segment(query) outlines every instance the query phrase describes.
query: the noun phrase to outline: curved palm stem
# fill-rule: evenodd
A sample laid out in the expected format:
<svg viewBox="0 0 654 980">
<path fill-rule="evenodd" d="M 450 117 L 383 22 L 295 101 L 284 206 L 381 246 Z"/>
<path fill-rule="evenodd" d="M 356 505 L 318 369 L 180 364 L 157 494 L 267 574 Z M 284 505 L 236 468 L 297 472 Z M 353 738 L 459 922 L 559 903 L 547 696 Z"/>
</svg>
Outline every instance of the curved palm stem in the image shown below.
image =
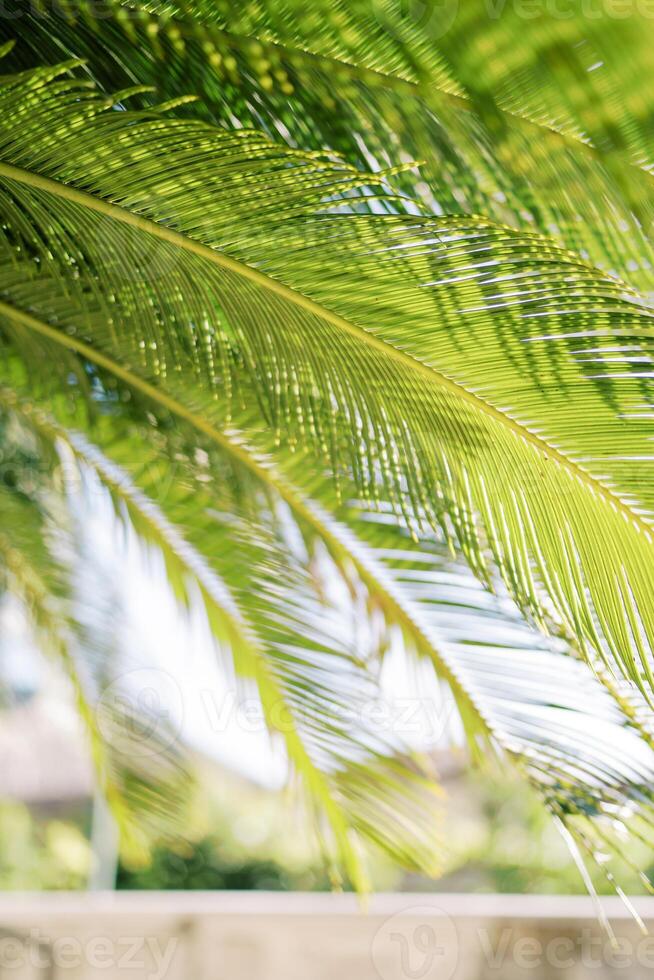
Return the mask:
<svg viewBox="0 0 654 980">
<path fill-rule="evenodd" d="M 447 637 L 440 642 L 438 626 L 423 617 L 423 604 L 412 597 L 410 588 L 390 575 L 368 544 L 352 527 L 333 520 L 306 493 L 231 431 L 218 443 L 223 450 L 232 455 L 266 486 L 274 489 L 291 508 L 296 519 L 317 534 L 338 561 L 352 565 L 383 608 L 390 622 L 400 625 L 417 652 L 431 659 L 438 675 L 448 682 L 464 718 L 468 709 L 474 715 L 476 731 L 495 739 L 507 752 L 519 770 L 548 798 L 547 786 L 530 769 L 535 760 L 531 760 L 528 745 L 521 747 L 513 735 L 506 737 L 497 717 L 487 719 L 483 697 L 478 697 L 465 665 L 462 676 L 457 665 L 457 654 L 452 658 L 447 652 Z M 162 520 L 151 521 L 151 507 L 140 494 L 100 451 L 43 414 L 31 404 L 21 402 L 10 389 L 0 388 L 0 400 L 20 413 L 52 441 L 63 440 L 78 458 L 96 471 L 101 480 L 119 495 L 128 508 L 136 508 L 140 516 L 146 518 L 161 543 L 171 545 L 190 575 L 198 579 L 202 588 L 202 558 L 192 548 L 180 547 L 181 538 L 174 530 L 161 536 Z M 283 697 L 268 671 L 257 676 L 264 703 L 271 713 Z M 577 778 L 588 780 L 590 786 L 600 773 L 596 763 L 580 761 L 576 762 Z M 305 769 L 307 762 L 301 740 L 294 736 L 288 747 L 299 768 Z M 547 757 L 565 779 L 566 758 L 549 745 Z M 602 774 L 601 781 L 604 791 L 610 794 L 619 786 L 614 775 L 605 780 Z M 602 797 L 591 796 L 587 798 L 594 808 Z M 321 787 L 310 784 L 311 788 L 320 798 Z M 635 800 L 640 798 L 637 784 L 634 784 Z M 537 729 L 536 717 L 532 734 L 538 739 Z M 640 732 L 640 725 L 633 722 L 632 727 Z M 582 738 L 578 749 L 585 752 Z M 480 665 L 482 681 L 486 669 Z M 631 720 L 631 712 L 623 713 Z M 561 744 L 565 748 L 564 734 Z"/>
<path fill-rule="evenodd" d="M 447 516 L 473 566 L 484 576 L 484 548 L 488 546 L 522 608 L 536 611 L 536 573 L 560 612 L 602 656 L 613 656 L 639 685 L 654 681 L 638 622 L 652 626 L 646 599 L 651 528 L 639 502 L 646 505 L 645 468 L 631 465 L 644 426 L 624 423 L 607 402 L 615 386 L 625 409 L 636 392 L 637 379 L 620 374 L 596 385 L 585 364 L 566 349 L 570 325 L 601 315 L 609 330 L 643 322 L 651 313 L 616 281 L 579 267 L 555 247 L 540 268 L 537 241 L 523 241 L 475 219 L 443 223 L 425 217 L 421 223 L 345 213 L 322 221 L 326 198 L 341 204 L 347 187 L 341 168 L 283 150 L 257 134 L 230 135 L 203 124 L 123 112 L 101 115 L 103 104 L 91 94 L 81 102 L 78 83 L 63 80 L 54 86 L 39 72 L 6 84 L 25 95 L 16 117 L 36 129 L 45 106 L 62 105 L 62 139 L 81 154 L 70 162 L 60 139 L 45 161 L 17 126 L 3 145 L 7 206 L 26 248 L 17 252 L 9 234 L 4 242 L 2 315 L 6 320 L 74 350 L 131 384 L 130 371 L 141 378 L 141 391 L 150 398 L 155 387 L 196 425 L 213 427 L 214 409 L 195 412 L 159 373 L 159 359 L 181 360 L 215 400 L 220 385 L 214 365 L 218 362 L 226 391 L 244 375 L 254 378 L 271 417 L 288 421 L 290 439 L 321 448 L 335 466 L 351 466 L 363 493 L 373 491 L 376 467 L 402 511 L 423 512 L 432 524 Z M 126 227 L 154 240 L 177 257 L 176 273 L 144 290 L 116 273 L 104 259 L 122 251 Z M 169 226 L 166 200 L 177 210 L 182 186 L 163 177 L 168 148 L 183 146 L 192 179 L 206 196 L 206 209 L 183 203 L 175 231 Z M 574 404 L 556 391 L 551 429 L 546 419 L 551 390 L 560 377 L 579 389 L 584 410 L 598 411 L 598 433 L 575 435 Z M 626 571 L 595 562 L 593 529 L 599 522 L 619 545 Z M 91 269 L 77 256 L 78 285 L 68 288 L 68 257 L 56 239 L 81 236 L 80 247 L 93 253 Z M 561 347 L 552 357 L 526 352 L 524 341 L 532 340 L 543 315 Z M 472 364 L 461 381 L 453 355 L 459 316 Z M 15 262 L 44 241 L 51 240 L 45 266 L 27 263 L 21 273 Z M 358 294 L 344 283 L 339 264 L 353 260 L 363 273 Z M 581 460 L 594 457 L 610 456 L 607 478 L 587 472 Z M 117 204 L 112 167 L 98 165 L 99 156 L 126 176 L 125 204 Z M 588 301 L 561 304 L 560 293 L 568 283 L 590 292 Z M 291 194 L 288 213 L 277 214 L 278 182 L 282 174 Z M 95 249 L 100 217 L 110 217 L 105 249 Z M 503 308 L 501 337 L 491 338 L 490 318 L 499 305 Z M 266 215 L 265 228 L 253 221 L 251 190 Z M 193 276 L 205 274 L 207 291 L 186 292 Z M 535 286 L 541 272 L 552 276 L 552 294 Z M 262 300 L 270 299 L 270 315 L 263 324 L 257 320 Z M 506 278 L 495 273 L 509 253 L 513 264 Z M 235 203 L 244 219 L 234 232 L 231 217 Z M 525 358 L 531 370 L 526 388 L 519 368 Z M 522 329 L 506 348 L 505 327 Z M 149 344 L 139 334 L 139 315 L 144 317 Z M 153 147 L 153 158 L 142 155 L 140 140 Z M 241 171 L 249 149 L 253 153 L 252 169 Z M 373 382 L 362 387 L 356 364 Z M 615 601 L 634 590 L 634 604 Z M 51 314 L 66 324 L 61 331 L 51 325 Z M 91 274 L 97 262 L 108 282 Z M 211 174 L 224 173 L 226 179 L 207 184 Z M 496 380 L 490 363 L 505 366 Z M 85 157 L 86 133 L 95 152 Z M 305 333 L 315 338 L 317 346 L 303 344 Z M 414 465 L 397 464 L 404 452 Z M 630 453 L 622 457 L 626 429 Z"/>
<path fill-rule="evenodd" d="M 327 547 L 333 558 L 342 565 L 350 564 L 384 609 L 390 620 L 400 626 L 419 653 L 431 659 L 439 676 L 447 682 L 461 711 L 470 711 L 486 736 L 502 737 L 487 717 L 483 702 L 475 695 L 446 650 L 446 642 L 438 643 L 438 632 L 423 617 L 420 603 L 412 602 L 368 546 L 351 527 L 333 518 L 314 500 L 234 432 L 215 431 L 214 441 L 258 479 L 263 486 L 272 488 L 289 507 L 297 520 L 311 529 Z M 0 388 L 0 400 L 26 417 L 39 430 L 53 440 L 61 439 L 80 460 L 96 471 L 103 483 L 118 493 L 129 509 L 135 509 L 152 530 L 159 545 L 170 548 L 189 574 L 198 581 L 206 602 L 216 602 L 216 596 L 227 590 L 195 549 L 189 547 L 179 533 L 139 490 L 92 445 L 47 417 L 33 406 L 20 401 L 10 389 Z M 654 750 L 654 735 L 635 706 L 633 700 L 600 665 L 594 665 L 594 673 L 646 744 Z M 583 662 L 583 655 L 572 635 L 562 634 L 571 653 Z M 218 615 L 233 618 L 231 603 L 223 600 L 218 603 Z M 552 624 L 554 634 L 561 629 Z"/>
<path fill-rule="evenodd" d="M 563 37 L 545 25 L 534 54 L 560 42 L 579 87 L 560 96 L 567 69 L 553 71 L 542 99 L 525 44 L 505 64 L 498 55 L 512 43 L 511 22 L 486 39 L 478 8 L 459 23 L 449 57 L 418 28 L 396 38 L 386 32 L 382 10 L 357 3 L 312 35 L 286 17 L 296 4 L 259 1 L 211 22 L 213 8 L 194 0 L 185 8 L 130 0 L 112 4 L 106 35 L 81 31 L 77 53 L 90 54 L 89 73 L 105 82 L 130 72 L 137 84 L 107 100 L 74 78 L 52 80 L 74 64 L 2 78 L 0 100 L 9 125 L 1 137 L 0 194 L 6 214 L 0 237 L 0 317 L 9 359 L 31 393 L 54 389 L 30 370 L 43 351 L 68 351 L 59 376 L 78 406 L 100 400 L 107 427 L 96 427 L 108 455 L 45 418 L 32 420 L 52 442 L 63 439 L 79 463 L 91 467 L 132 519 L 199 589 L 204 605 L 257 682 L 267 719 L 280 703 L 298 712 L 285 736 L 287 753 L 327 818 L 353 881 L 365 887 L 354 836 L 391 841 L 413 804 L 395 807 L 407 784 L 373 768 L 384 757 L 373 740 L 354 742 L 331 713 L 362 663 L 347 645 L 329 645 L 310 552 L 316 539 L 386 615 L 447 681 L 470 729 L 503 746 L 562 816 L 591 820 L 629 802 L 651 829 L 651 774 L 654 739 L 638 701 L 615 684 L 609 670 L 617 664 L 651 697 L 654 684 L 654 618 L 651 605 L 654 504 L 645 449 L 652 434 L 639 413 L 651 407 L 651 338 L 647 275 L 651 250 L 641 227 L 649 198 L 644 102 L 633 91 L 622 120 L 613 105 L 620 63 L 589 81 L 590 61 L 572 50 L 579 23 Z M 345 471 L 354 494 L 385 499 L 407 524 L 373 533 L 274 448 L 262 430 L 288 425 L 288 448 L 318 449 L 335 479 Z M 550 608 L 584 665 L 563 656 L 504 607 L 447 565 L 441 541 L 406 536 L 423 526 L 442 526 L 482 580 L 491 556 L 513 600 L 547 631 Z M 431 217 L 401 198 L 369 192 L 392 171 L 374 176 L 325 160 L 325 143 L 359 161 L 430 158 L 432 186 L 419 193 L 439 204 Z M 280 130 L 286 142 L 314 146 L 314 155 L 288 151 L 257 133 L 229 134 L 191 118 L 163 119 L 159 110 L 183 103 L 185 37 L 208 103 L 199 115 Z M 137 457 L 151 448 L 150 437 L 184 467 L 185 475 L 161 509 Z M 119 103 L 158 74 L 151 64 L 160 27 L 169 46 L 165 106 L 132 113 Z M 229 48 L 235 105 L 205 69 Z M 287 128 L 289 78 L 317 81 L 296 97 L 307 118 Z M 378 775 L 388 819 L 357 780 L 361 747 L 375 764 L 361 769 L 367 787 Z M 139 12 L 145 49 L 130 48 L 118 20 Z M 317 106 L 332 74 L 343 117 L 335 122 Z M 233 391 L 263 409 L 232 426 Z M 157 433 L 121 438 L 113 426 L 147 418 Z M 252 41 L 268 45 L 270 76 L 259 76 Z M 75 49 L 78 40 L 55 24 L 53 47 Z M 589 717 L 607 723 L 604 747 L 589 729 Z M 301 536 L 297 553 L 283 534 L 284 520 Z M 333 666 L 343 661 L 353 672 L 341 688 Z M 494 625 L 496 642 L 478 642 L 478 635 Z M 131 66 L 117 65 L 127 49 L 137 55 Z M 34 49 L 45 29 L 32 20 Z M 432 851 L 408 844 L 412 859 Z M 70 417 L 57 395 L 57 419 Z M 641 292 L 625 286 L 632 270 Z"/>
<path fill-rule="evenodd" d="M 617 111 L 620 77 L 619 61 L 609 53 L 597 75 L 585 60 L 593 45 L 607 48 L 614 22 L 593 25 L 588 37 L 582 17 L 564 22 L 544 16 L 542 36 L 523 37 L 513 11 L 506 7 L 485 24 L 489 8 L 472 2 L 464 12 L 454 1 L 456 32 L 433 35 L 429 27 L 442 16 L 450 23 L 447 5 L 424 12 L 430 23 L 415 22 L 393 3 L 364 1 L 341 11 L 342 40 L 327 13 L 325 30 L 315 21 L 305 30 L 301 5 L 266 1 L 220 12 L 202 0 L 178 3 L 112 2 L 101 23 L 87 0 L 72 0 L 43 23 L 33 17 L 30 25 L 41 43 L 26 34 L 36 56 L 59 57 L 62 50 L 87 57 L 89 73 L 109 89 L 146 78 L 174 97 L 195 89 L 202 97 L 197 114 L 231 126 L 234 121 L 284 135 L 293 146 L 331 147 L 366 170 L 370 160 L 418 159 L 426 165 L 402 182 L 406 190 L 437 202 L 453 213 L 484 213 L 527 231 L 534 220 L 543 234 L 592 259 L 597 268 L 619 269 L 621 276 L 649 292 L 647 271 L 653 259 L 647 232 L 652 220 L 648 190 L 653 169 L 647 165 L 650 108 L 632 78 L 631 103 L 624 122 Z M 569 60 L 574 90 L 581 92 L 580 106 L 558 76 Z M 509 48 L 505 72 L 489 51 Z M 529 62 L 530 44 L 537 44 L 540 65 Z M 646 45 L 641 41 L 635 55 L 646 66 Z M 610 106 L 609 118 L 593 110 L 593 105 Z M 80 27 L 73 38 L 68 16 Z M 605 197 L 611 198 L 611 208 L 598 206 Z M 635 170 L 640 180 L 638 186 L 628 179 Z M 456 160 L 458 174 L 447 173 Z M 522 71 L 511 73 L 514 60 Z M 340 109 L 330 111 L 334 97 Z M 602 84 L 606 70 L 610 88 Z M 19 57 L 21 67 L 32 59 Z"/>
</svg>

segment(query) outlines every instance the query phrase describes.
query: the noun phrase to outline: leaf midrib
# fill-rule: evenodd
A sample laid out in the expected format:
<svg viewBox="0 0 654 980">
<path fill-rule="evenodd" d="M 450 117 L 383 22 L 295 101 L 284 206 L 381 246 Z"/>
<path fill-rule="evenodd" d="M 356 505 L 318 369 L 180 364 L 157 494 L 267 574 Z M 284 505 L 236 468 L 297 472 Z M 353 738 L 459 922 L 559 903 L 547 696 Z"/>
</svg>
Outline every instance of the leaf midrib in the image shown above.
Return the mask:
<svg viewBox="0 0 654 980">
<path fill-rule="evenodd" d="M 648 541 L 652 541 L 652 526 L 636 513 L 618 496 L 577 463 L 519 422 L 452 378 L 316 302 L 302 293 L 243 262 L 229 256 L 153 220 L 134 214 L 121 206 L 52 178 L 0 161 L 0 175 L 101 214 L 188 252 L 253 283 L 267 291 L 327 322 L 375 350 L 467 402 L 483 415 L 492 419 L 556 463 L 623 515 L 636 529 L 645 533 Z"/>
</svg>

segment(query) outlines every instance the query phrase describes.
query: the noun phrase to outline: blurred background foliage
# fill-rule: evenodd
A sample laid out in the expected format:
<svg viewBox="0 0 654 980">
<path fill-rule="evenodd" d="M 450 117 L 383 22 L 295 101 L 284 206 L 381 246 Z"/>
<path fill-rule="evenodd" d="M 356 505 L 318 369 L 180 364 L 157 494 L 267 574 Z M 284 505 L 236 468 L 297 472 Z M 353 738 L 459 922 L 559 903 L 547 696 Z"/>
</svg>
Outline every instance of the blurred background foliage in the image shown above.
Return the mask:
<svg viewBox="0 0 654 980">
<path fill-rule="evenodd" d="M 443 877 L 437 881 L 401 873 L 379 855 L 373 863 L 376 887 L 383 889 L 422 891 L 567 894 L 584 892 L 581 880 L 564 842 L 536 797 L 518 780 L 498 771 L 460 771 L 450 782 L 445 808 L 443 837 L 447 844 Z M 321 858 L 299 825 L 292 834 L 288 832 L 288 809 L 281 796 L 239 786 L 227 775 L 226 786 L 214 786 L 210 798 L 198 798 L 192 809 L 193 827 L 186 842 L 155 848 L 148 866 L 134 867 L 119 864 L 116 881 L 117 889 L 208 890 L 218 889 L 329 890 L 332 884 Z M 20 802 L 6 800 L 0 803 L 0 889 L 85 889 L 93 862 L 89 807 L 76 807 L 53 816 Z M 632 843 L 628 855 L 650 875 L 654 870 L 651 852 Z M 618 870 L 630 894 L 643 894 L 642 880 L 625 865 Z M 599 868 L 589 867 L 598 894 L 611 894 L 612 889 Z"/>
</svg>

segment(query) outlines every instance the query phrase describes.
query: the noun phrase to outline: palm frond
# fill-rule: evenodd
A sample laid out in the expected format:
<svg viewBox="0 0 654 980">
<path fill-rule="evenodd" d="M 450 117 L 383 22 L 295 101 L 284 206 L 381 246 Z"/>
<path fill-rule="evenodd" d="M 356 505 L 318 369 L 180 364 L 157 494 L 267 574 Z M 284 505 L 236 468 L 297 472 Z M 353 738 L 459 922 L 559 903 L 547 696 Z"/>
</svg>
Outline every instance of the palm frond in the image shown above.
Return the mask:
<svg viewBox="0 0 654 980">
<path fill-rule="evenodd" d="M 75 611 L 67 555 L 72 545 L 58 512 L 56 525 L 47 505 L 19 497 L 15 492 L 2 488 L 0 495 L 2 530 L 0 537 L 0 580 L 2 589 L 20 603 L 39 650 L 49 657 L 69 682 L 78 714 L 86 732 L 99 788 L 106 798 L 120 832 L 124 855 L 130 860 L 143 861 L 153 841 L 180 835 L 186 816 L 186 801 L 193 784 L 182 754 L 173 746 L 159 744 L 144 718 L 136 719 L 125 704 L 118 713 L 109 701 L 100 706 L 93 647 L 98 638 L 84 635 Z M 134 753 L 136 721 L 150 744 L 146 760 L 143 754 L 143 738 Z M 107 671 L 115 650 L 103 650 L 103 667 Z M 51 487 L 47 497 L 56 499 L 56 492 Z M 8 441 L 2 440 L 6 452 Z"/>
<path fill-rule="evenodd" d="M 637 77 L 650 52 L 649 24 L 545 20 L 528 30 L 511 10 L 492 22 L 475 0 L 451 22 L 447 5 L 435 4 L 427 23 L 407 24 L 390 0 L 306 9 L 280 0 L 234 5 L 114 3 L 101 26 L 91 4 L 66 4 L 77 24 L 18 5 L 29 42 L 7 53 L 11 69 L 45 57 L 87 56 L 89 75 L 119 93 L 106 97 L 84 78 L 76 61 L 0 79 L 0 108 L 7 123 L 0 139 L 0 309 L 5 379 L 21 393 L 5 399 L 45 440 L 97 475 L 124 520 L 160 551 L 182 604 L 198 592 L 220 647 L 229 650 L 239 673 L 255 679 L 270 727 L 277 730 L 354 884 L 365 886 L 357 839 L 373 840 L 406 866 L 434 868 L 433 793 L 417 763 L 363 724 L 351 731 L 340 713 L 375 696 L 377 678 L 315 579 L 313 547 L 318 540 L 347 582 L 353 574 L 391 633 L 396 627 L 451 687 L 470 738 L 497 745 L 521 768 L 582 849 L 592 852 L 607 822 L 628 814 L 630 832 L 651 839 L 653 612 L 651 349 L 649 102 Z M 512 602 L 545 633 L 553 627 L 565 640 L 544 639 L 522 620 Z M 338 493 L 366 497 L 364 509 L 339 506 Z M 171 102 L 158 108 L 146 88 L 154 81 Z M 491 594 L 448 555 L 460 552 Z M 47 404 L 55 420 L 24 401 L 25 394 Z M 183 99 L 196 85 L 203 102 L 187 109 Z M 591 720 L 601 723 L 601 742 L 590 737 Z M 316 152 L 275 145 L 269 135 Z M 636 67 L 625 80 L 623 51 Z M 368 174 L 371 160 L 388 169 Z M 291 723 L 274 725 L 280 709 Z"/>
<path fill-rule="evenodd" d="M 270 720 L 291 711 L 312 754 L 317 752 L 355 826 L 405 866 L 430 867 L 428 851 L 420 841 L 437 843 L 425 799 L 426 784 L 409 776 L 396 739 L 374 758 L 365 734 L 365 705 L 378 696 L 371 678 L 355 695 L 351 666 L 362 656 L 359 642 L 345 658 L 336 640 L 339 611 L 330 608 L 328 624 L 306 578 L 310 563 L 301 572 L 291 534 L 273 543 L 274 500 L 282 501 L 306 542 L 309 559 L 319 541 L 348 583 L 353 573 L 368 597 L 353 609 L 353 619 L 369 616 L 368 603 L 381 612 L 388 631 L 399 628 L 407 646 L 431 664 L 437 676 L 450 686 L 473 751 L 497 747 L 524 775 L 584 849 L 619 812 L 626 830 L 639 838 L 651 836 L 653 747 L 651 710 L 629 690 L 619 690 L 607 676 L 604 688 L 583 663 L 571 657 L 570 643 L 544 638 L 526 625 L 506 595 L 486 593 L 465 566 L 453 560 L 443 537 L 414 541 L 389 508 L 382 512 L 336 504 L 329 482 L 319 483 L 304 460 L 294 460 L 284 471 L 233 433 L 218 454 L 186 453 L 174 440 L 153 459 L 177 460 L 181 468 L 171 477 L 162 466 L 143 463 L 145 441 L 117 440 L 110 427 L 94 423 L 92 431 L 113 458 L 119 458 L 137 477 L 138 489 L 102 453 L 3 389 L 0 395 L 41 430 L 63 440 L 126 504 L 135 527 L 141 526 L 132 501 L 160 497 L 162 507 L 190 532 L 198 547 L 243 595 L 258 596 L 246 605 L 258 632 L 267 639 L 266 658 L 278 687 L 271 691 L 266 679 L 258 679 Z M 202 577 L 213 574 L 159 513 L 155 527 L 165 527 L 172 581 L 180 579 L 178 562 L 206 595 Z M 208 493 L 201 481 L 181 496 L 172 486 L 206 477 L 220 474 L 219 487 Z M 205 597 L 206 610 L 220 637 L 221 615 Z M 234 536 L 238 510 L 248 514 L 248 527 Z M 146 538 L 152 540 L 152 503 L 147 504 Z M 414 824 L 425 814 L 425 838 L 416 837 Z M 224 499 L 224 487 L 232 485 L 240 504 Z M 411 827 L 411 848 L 397 829 L 405 824 Z M 312 484 L 318 499 L 310 497 L 301 484 Z M 226 520 L 230 542 L 225 541 L 221 521 Z"/>
<path fill-rule="evenodd" d="M 641 9 L 620 20 L 598 9 L 591 18 L 574 6 L 561 18 L 555 10 L 540 10 L 537 17 L 523 17 L 522 7 L 507 4 L 428 2 L 415 9 L 397 0 L 361 0 L 317 5 L 312 12 L 295 0 L 261 0 L 236 6 L 194 2 L 145 4 L 132 0 L 103 4 L 101 21 L 93 4 L 80 0 L 40 12 L 17 0 L 15 14 L 26 23 L 27 44 L 14 52 L 13 64 L 24 65 L 67 54 L 89 58 L 89 72 L 110 90 L 136 82 L 156 86 L 166 99 L 195 94 L 203 101 L 192 111 L 228 125 L 253 125 L 299 146 L 334 149 L 366 169 L 373 159 L 389 166 L 410 158 L 423 161 L 420 172 L 406 175 L 405 186 L 448 214 L 481 214 L 531 234 L 534 229 L 644 290 L 648 290 L 651 270 L 651 106 L 643 78 L 648 78 L 653 22 Z M 9 37 L 13 21 L 3 28 Z"/>
<path fill-rule="evenodd" d="M 607 346 L 589 349 L 592 363 L 619 339 L 619 361 L 627 356 L 623 336 L 646 337 L 652 312 L 627 287 L 578 263 L 552 246 L 541 262 L 542 246 L 480 222 L 351 214 L 367 204 L 365 193 L 344 206 L 350 214 L 320 214 L 347 191 L 371 185 L 374 178 L 275 146 L 259 134 L 229 134 L 199 123 L 125 111 L 107 112 L 105 103 L 75 80 L 52 81 L 47 71 L 7 80 L 3 88 L 8 124 L 0 165 L 7 214 L 0 312 L 13 342 L 63 347 L 220 445 L 232 386 L 252 384 L 271 423 L 293 443 L 313 445 L 337 470 L 352 472 L 362 492 L 377 495 L 380 483 L 398 510 L 421 515 L 434 526 L 448 524 L 473 567 L 485 576 L 487 546 L 518 604 L 538 618 L 543 591 L 589 653 L 619 665 L 645 691 L 652 683 L 651 526 L 645 506 L 650 457 L 641 451 L 650 429 L 649 413 L 635 411 L 648 390 L 641 372 L 588 369 L 569 349 L 570 334 L 588 340 L 588 318 L 600 327 Z M 572 284 L 593 298 L 587 316 L 575 288 L 543 293 L 543 275 Z M 56 121 L 49 141 L 34 139 L 47 114 Z M 528 334 L 532 319 L 546 323 L 547 333 Z M 597 422 L 586 434 L 580 420 L 592 411 Z M 620 558 L 598 563 L 598 547 Z M 170 174 L 173 155 L 183 169 L 183 177 Z M 153 245 L 146 259 L 137 244 Z M 500 311 L 508 335 L 497 328 Z"/>
<path fill-rule="evenodd" d="M 158 452 L 148 456 L 143 443 L 129 436 L 129 426 L 94 426 L 94 435 L 106 439 L 113 460 L 81 435 L 66 428 L 9 389 L 1 389 L 0 401 L 27 421 L 41 437 L 61 446 L 83 469 L 91 469 L 113 497 L 119 516 L 164 557 L 169 579 L 183 608 L 191 606 L 197 591 L 223 658 L 227 656 L 237 676 L 254 682 L 271 736 L 282 741 L 289 761 L 300 780 L 315 811 L 331 861 L 338 863 L 356 887 L 366 889 L 365 861 L 356 837 L 372 840 L 405 867 L 436 871 L 438 849 L 437 816 L 438 791 L 429 770 L 419 758 L 404 750 L 400 740 L 375 731 L 366 721 L 365 706 L 380 697 L 376 679 L 354 647 L 346 625 L 339 630 L 339 611 L 324 601 L 311 576 L 280 531 L 274 514 L 239 502 L 244 483 L 233 489 L 225 471 L 223 485 L 208 497 L 199 484 L 191 489 L 183 475 L 169 474 L 164 510 L 177 520 L 174 526 L 155 500 L 161 493 L 162 469 Z M 136 472 L 138 484 L 115 459 L 125 458 Z M 192 529 L 190 542 L 178 526 Z"/>
</svg>

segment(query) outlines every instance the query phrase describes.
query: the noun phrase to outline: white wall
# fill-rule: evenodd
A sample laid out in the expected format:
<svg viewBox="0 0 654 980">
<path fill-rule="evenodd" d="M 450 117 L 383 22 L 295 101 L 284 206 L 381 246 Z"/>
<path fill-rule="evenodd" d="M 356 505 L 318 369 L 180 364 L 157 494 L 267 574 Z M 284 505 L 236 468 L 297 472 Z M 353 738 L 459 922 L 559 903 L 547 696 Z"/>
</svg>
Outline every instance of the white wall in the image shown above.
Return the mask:
<svg viewBox="0 0 654 980">
<path fill-rule="evenodd" d="M 619 942 L 614 949 L 599 924 L 591 901 L 583 897 L 378 895 L 364 912 L 351 895 L 248 893 L 154 893 L 3 895 L 0 900 L 0 978 L 74 980 L 254 980 L 536 980 L 614 980 L 650 980 L 654 975 L 654 935 L 645 937 L 618 898 L 603 902 Z M 635 902 L 654 934 L 654 898 Z"/>
</svg>

